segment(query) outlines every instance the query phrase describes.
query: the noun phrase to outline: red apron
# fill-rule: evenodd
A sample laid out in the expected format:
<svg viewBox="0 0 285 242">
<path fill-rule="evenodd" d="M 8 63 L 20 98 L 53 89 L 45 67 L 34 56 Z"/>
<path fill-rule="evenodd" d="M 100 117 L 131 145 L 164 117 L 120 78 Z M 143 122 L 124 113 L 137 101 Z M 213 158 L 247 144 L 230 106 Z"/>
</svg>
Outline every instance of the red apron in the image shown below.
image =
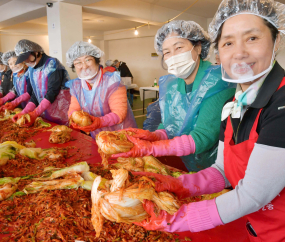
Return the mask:
<svg viewBox="0 0 285 242">
<path fill-rule="evenodd" d="M 271 202 L 256 212 L 253 213 L 246 216 L 257 235 L 257 237 L 254 236 L 247 225 L 247 229 L 251 242 L 285 241 L 285 189 L 283 189 L 278 196 L 274 198 Z M 252 128 L 248 140 L 245 141 L 236 145 L 232 139 L 233 133 L 230 116 L 228 117 L 226 129 L 224 135 L 225 135 L 224 142 L 224 168 L 226 176 L 234 189 L 240 180 L 244 178 L 250 156 L 258 137 L 256 130 L 262 109 L 260 109 Z M 284 77 L 281 83 L 277 90 L 285 85 L 285 79 Z"/>
</svg>

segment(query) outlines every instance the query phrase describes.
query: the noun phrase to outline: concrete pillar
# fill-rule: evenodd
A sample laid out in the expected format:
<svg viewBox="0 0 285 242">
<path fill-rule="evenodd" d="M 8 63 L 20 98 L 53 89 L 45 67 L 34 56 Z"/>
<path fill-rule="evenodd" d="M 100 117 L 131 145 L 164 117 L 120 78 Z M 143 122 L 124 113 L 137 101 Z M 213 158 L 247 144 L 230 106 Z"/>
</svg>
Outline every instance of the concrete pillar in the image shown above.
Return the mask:
<svg viewBox="0 0 285 242">
<path fill-rule="evenodd" d="M 66 53 L 69 48 L 77 41 L 83 41 L 82 13 L 82 6 L 75 5 L 61 2 L 55 2 L 52 7 L 47 7 L 48 34 L 49 40 L 49 55 L 56 58 L 65 66 L 69 73 L 72 79 L 77 77 L 75 73 L 72 72 L 70 68 L 66 66 Z"/>
</svg>

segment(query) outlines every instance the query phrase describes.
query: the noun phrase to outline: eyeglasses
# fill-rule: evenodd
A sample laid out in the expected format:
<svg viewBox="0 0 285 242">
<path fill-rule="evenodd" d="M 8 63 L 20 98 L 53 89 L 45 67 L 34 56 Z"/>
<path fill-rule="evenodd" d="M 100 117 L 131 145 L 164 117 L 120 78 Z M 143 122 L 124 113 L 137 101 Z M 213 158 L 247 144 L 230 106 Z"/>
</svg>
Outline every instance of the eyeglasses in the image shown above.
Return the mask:
<svg viewBox="0 0 285 242">
<path fill-rule="evenodd" d="M 85 59 L 85 61 L 79 62 L 81 61 L 74 62 L 74 66 L 77 68 L 82 68 L 83 67 L 83 63 L 85 63 L 85 65 L 90 66 L 92 65 L 94 59 L 92 58 L 87 58 L 89 59 Z"/>
</svg>

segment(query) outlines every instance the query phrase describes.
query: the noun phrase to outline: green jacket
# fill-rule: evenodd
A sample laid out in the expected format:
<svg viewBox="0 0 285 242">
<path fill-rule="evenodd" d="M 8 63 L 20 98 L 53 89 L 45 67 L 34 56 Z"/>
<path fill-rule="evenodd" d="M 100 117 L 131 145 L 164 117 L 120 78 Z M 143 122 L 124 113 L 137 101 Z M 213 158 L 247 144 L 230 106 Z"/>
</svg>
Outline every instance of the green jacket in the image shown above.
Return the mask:
<svg viewBox="0 0 285 242">
<path fill-rule="evenodd" d="M 198 154 L 208 150 L 213 147 L 218 140 L 220 130 L 221 116 L 222 109 L 226 101 L 233 96 L 235 92 L 234 88 L 230 89 L 226 89 L 206 99 L 202 102 L 195 128 L 195 129 L 190 132 L 190 134 L 195 141 L 196 149 L 195 153 Z M 193 84 L 192 91 L 195 91 L 199 86 L 205 74 L 205 72 L 211 64 L 210 62 L 200 60 L 200 65 Z M 186 94 L 186 84 L 183 79 L 179 79 L 179 82 L 176 90 L 183 94 Z M 157 129 L 164 129 L 163 123 L 161 123 Z"/>
</svg>

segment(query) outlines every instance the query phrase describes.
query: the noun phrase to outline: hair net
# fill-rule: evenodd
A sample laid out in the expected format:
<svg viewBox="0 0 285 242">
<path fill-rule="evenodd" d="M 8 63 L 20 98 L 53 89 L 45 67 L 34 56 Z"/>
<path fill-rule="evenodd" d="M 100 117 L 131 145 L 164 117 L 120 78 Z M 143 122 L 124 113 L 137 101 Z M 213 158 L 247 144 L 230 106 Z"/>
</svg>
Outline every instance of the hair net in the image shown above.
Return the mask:
<svg viewBox="0 0 285 242">
<path fill-rule="evenodd" d="M 30 52 L 44 52 L 44 51 L 41 46 L 36 43 L 29 40 L 23 39 L 18 42 L 15 47 L 15 52 L 17 56 L 18 56 L 23 53 Z"/>
<path fill-rule="evenodd" d="M 200 25 L 192 21 L 176 20 L 175 20 L 166 24 L 159 29 L 156 34 L 154 46 L 157 53 L 158 54 L 163 55 L 162 51 L 162 47 L 163 43 L 168 37 L 169 35 L 173 33 L 177 34 L 177 37 L 180 38 L 189 39 L 187 40 L 192 41 L 196 42 L 200 40 L 202 49 L 201 52 L 201 58 L 204 59 L 208 56 L 210 45 L 210 39 L 208 35 Z"/>
<path fill-rule="evenodd" d="M 115 59 L 112 65 L 113 66 L 114 66 L 119 62 L 116 58 L 116 61 Z"/>
<path fill-rule="evenodd" d="M 109 59 L 109 60 L 106 61 L 105 65 L 108 66 L 112 66 L 113 62 L 113 61 Z"/>
<path fill-rule="evenodd" d="M 285 38 L 284 39 L 285 31 L 285 5 L 280 3 L 273 0 L 223 0 L 220 5 L 212 21 L 209 26 L 208 32 L 212 41 L 214 41 L 217 37 L 218 32 L 221 26 L 225 21 L 231 17 L 241 14 L 252 14 L 260 17 L 268 21 L 280 31 L 281 35 L 281 39 L 279 49 L 280 49 L 282 44 L 284 48 L 284 44 Z"/>
<path fill-rule="evenodd" d="M 4 53 L 0 52 L 0 64 L 3 64 L 2 59 L 3 54 Z"/>
<path fill-rule="evenodd" d="M 8 66 L 8 62 L 11 57 L 17 57 L 15 53 L 15 51 L 9 51 L 5 52 L 2 56 L 2 62 L 3 64 Z"/>
<path fill-rule="evenodd" d="M 75 60 L 80 57 L 87 55 L 92 56 L 96 58 L 101 58 L 104 54 L 104 52 L 99 48 L 94 45 L 87 42 L 79 41 L 75 43 L 69 48 L 69 49 L 66 54 L 66 62 L 69 67 L 72 67 L 74 60 Z"/>
</svg>

